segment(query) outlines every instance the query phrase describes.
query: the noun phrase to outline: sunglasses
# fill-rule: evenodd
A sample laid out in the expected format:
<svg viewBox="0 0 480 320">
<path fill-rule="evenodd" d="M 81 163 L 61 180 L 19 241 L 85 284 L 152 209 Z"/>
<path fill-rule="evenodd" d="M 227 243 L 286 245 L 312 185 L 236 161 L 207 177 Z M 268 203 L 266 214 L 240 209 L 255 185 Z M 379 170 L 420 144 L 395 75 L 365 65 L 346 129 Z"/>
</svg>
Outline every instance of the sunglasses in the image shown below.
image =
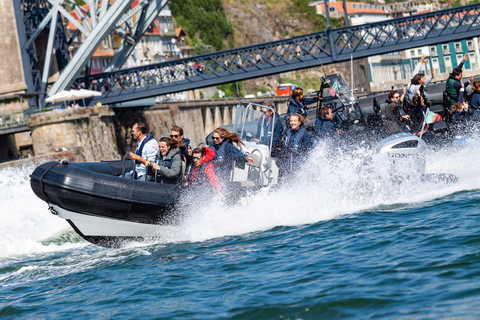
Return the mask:
<svg viewBox="0 0 480 320">
<path fill-rule="evenodd" d="M 222 138 L 218 137 L 212 137 L 213 140 L 219 140 Z"/>
<path fill-rule="evenodd" d="M 197 157 L 193 157 L 193 159 L 195 159 L 200 160 L 201 158 L 201 156 Z"/>
<path fill-rule="evenodd" d="M 177 138 L 180 136 L 178 135 L 170 135 L 171 138 Z"/>
</svg>

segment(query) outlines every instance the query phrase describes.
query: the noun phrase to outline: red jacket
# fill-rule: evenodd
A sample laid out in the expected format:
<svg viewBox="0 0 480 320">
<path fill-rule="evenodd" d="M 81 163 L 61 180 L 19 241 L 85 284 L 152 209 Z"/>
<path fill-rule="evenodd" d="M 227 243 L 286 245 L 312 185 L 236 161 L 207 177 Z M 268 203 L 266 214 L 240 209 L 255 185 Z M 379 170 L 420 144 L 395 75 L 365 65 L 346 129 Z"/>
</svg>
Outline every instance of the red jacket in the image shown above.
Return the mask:
<svg viewBox="0 0 480 320">
<path fill-rule="evenodd" d="M 222 192 L 222 188 L 214 172 L 214 163 L 212 162 L 206 166 L 204 170 L 204 172 L 206 179 L 210 182 L 211 186 L 220 192 Z M 215 151 L 207 147 L 201 147 L 206 150 L 206 154 L 203 161 L 201 165 L 210 161 L 214 158 L 216 154 Z M 191 173 L 192 177 L 192 181 L 197 181 L 197 178 L 199 170 L 201 166 L 194 166 Z"/>
</svg>

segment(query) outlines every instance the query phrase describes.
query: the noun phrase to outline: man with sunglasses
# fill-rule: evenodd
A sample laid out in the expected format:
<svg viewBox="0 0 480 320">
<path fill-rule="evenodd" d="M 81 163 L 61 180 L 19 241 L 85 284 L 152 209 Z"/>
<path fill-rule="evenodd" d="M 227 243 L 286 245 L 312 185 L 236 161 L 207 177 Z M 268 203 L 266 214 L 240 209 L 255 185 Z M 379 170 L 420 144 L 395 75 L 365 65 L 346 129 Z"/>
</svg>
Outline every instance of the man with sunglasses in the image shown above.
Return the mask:
<svg viewBox="0 0 480 320">
<path fill-rule="evenodd" d="M 190 163 L 192 156 L 192 150 L 189 144 L 190 144 L 190 140 L 185 138 L 184 137 L 184 132 L 182 128 L 178 126 L 174 126 L 171 131 L 171 133 L 170 137 L 185 147 L 185 148 L 186 149 L 182 150 L 182 154 L 186 157 L 187 164 Z"/>
<path fill-rule="evenodd" d="M 398 91 L 391 91 L 386 102 L 388 104 L 385 110 L 385 114 L 384 123 L 387 135 L 392 135 L 403 131 L 399 125 L 399 121 L 404 121 L 409 120 L 409 115 L 401 115 L 400 112 L 407 89 L 405 86 L 402 95 L 399 94 Z"/>
</svg>

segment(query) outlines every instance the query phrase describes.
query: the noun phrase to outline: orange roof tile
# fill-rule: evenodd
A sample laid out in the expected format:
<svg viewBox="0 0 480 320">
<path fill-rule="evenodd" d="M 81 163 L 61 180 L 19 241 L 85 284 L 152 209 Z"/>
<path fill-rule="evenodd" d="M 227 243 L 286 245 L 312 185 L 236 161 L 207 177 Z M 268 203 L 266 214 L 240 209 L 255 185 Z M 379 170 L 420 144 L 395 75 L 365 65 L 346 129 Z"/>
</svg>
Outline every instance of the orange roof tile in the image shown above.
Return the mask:
<svg viewBox="0 0 480 320">
<path fill-rule="evenodd" d="M 389 14 L 385 11 L 380 9 L 371 8 L 365 7 L 367 8 L 355 8 L 352 6 L 357 5 L 363 5 L 361 4 L 368 6 L 368 4 L 361 2 L 346 2 L 347 10 L 347 14 L 349 15 L 361 13 L 378 14 L 386 15 Z M 335 10 L 340 13 L 343 13 L 343 3 L 338 1 L 332 3 L 328 3 L 328 7 L 335 7 Z M 323 12 L 325 12 L 324 4 L 322 3 L 321 2 L 320 6 Z"/>
</svg>

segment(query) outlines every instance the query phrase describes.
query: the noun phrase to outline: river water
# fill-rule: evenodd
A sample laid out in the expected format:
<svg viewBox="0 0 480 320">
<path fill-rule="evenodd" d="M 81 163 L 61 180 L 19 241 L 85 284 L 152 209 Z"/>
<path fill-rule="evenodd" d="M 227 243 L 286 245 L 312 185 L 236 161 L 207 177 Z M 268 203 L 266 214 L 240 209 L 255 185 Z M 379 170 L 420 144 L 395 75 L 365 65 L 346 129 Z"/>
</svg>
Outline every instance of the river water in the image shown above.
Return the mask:
<svg viewBox="0 0 480 320">
<path fill-rule="evenodd" d="M 33 165 L 0 169 L 0 319 L 56 319 L 69 318 L 92 319 L 220 319 L 472 319 L 480 316 L 480 185 L 479 144 L 462 149 L 428 150 L 426 172 L 442 172 L 454 174 L 460 179 L 456 184 L 429 184 L 418 182 L 391 184 L 377 177 L 375 160 L 366 149 L 337 154 L 322 147 L 317 148 L 300 174 L 295 185 L 273 190 L 265 190 L 241 200 L 237 205 L 228 208 L 210 199 L 199 199 L 186 215 L 178 231 L 164 236 L 156 243 L 133 243 L 121 249 L 108 249 L 89 244 L 76 235 L 67 223 L 49 212 L 46 204 L 38 199 L 30 189 L 28 176 L 34 169 Z"/>
</svg>

